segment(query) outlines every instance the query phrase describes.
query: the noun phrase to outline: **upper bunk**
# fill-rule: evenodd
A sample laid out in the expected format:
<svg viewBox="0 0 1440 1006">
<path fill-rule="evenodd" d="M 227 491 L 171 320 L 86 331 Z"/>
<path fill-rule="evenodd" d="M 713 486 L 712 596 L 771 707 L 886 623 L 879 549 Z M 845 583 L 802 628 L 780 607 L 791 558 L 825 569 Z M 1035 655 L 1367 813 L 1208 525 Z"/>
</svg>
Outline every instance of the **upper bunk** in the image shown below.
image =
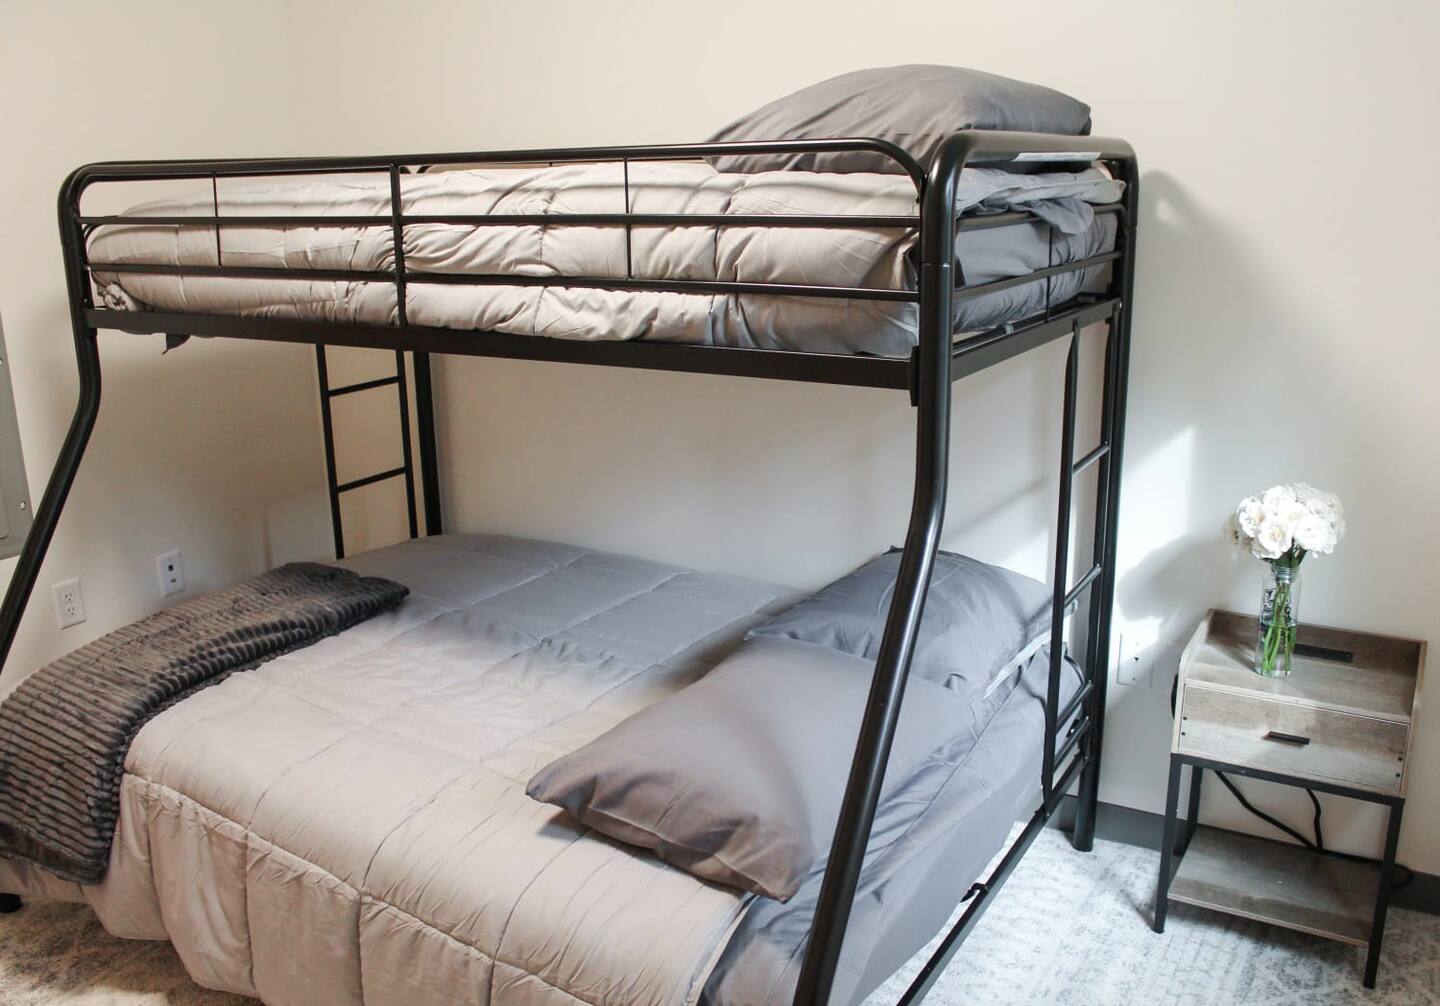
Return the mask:
<svg viewBox="0 0 1440 1006">
<path fill-rule="evenodd" d="M 927 169 L 900 147 L 878 138 L 723 142 L 365 157 L 99 163 L 78 169 L 65 184 L 59 206 L 68 267 L 90 328 L 585 363 L 911 390 L 922 329 L 922 260 L 926 246 L 951 248 L 951 376 L 956 379 L 1116 313 L 1131 269 L 1135 184 L 1134 153 L 1124 141 L 1084 136 L 968 130 L 957 132 Z M 712 161 L 757 155 L 794 156 L 861 152 L 886 163 L 889 173 L 788 170 L 742 173 L 717 170 Z M 164 183 L 163 198 L 132 205 L 141 182 Z M 95 187 L 115 189 L 103 198 L 123 212 L 87 212 Z"/>
</svg>

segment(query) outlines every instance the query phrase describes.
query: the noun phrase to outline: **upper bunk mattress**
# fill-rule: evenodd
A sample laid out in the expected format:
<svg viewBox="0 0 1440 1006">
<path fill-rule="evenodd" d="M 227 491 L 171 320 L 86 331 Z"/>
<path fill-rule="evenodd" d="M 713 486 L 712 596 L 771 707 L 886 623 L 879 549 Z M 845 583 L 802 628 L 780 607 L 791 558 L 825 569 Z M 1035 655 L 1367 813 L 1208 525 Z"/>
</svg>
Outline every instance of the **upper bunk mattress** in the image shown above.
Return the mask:
<svg viewBox="0 0 1440 1006">
<path fill-rule="evenodd" d="M 777 283 L 914 290 L 914 233 L 894 229 L 715 226 L 635 226 L 627 228 L 556 223 L 542 225 L 407 224 L 402 238 L 407 272 Z M 906 357 L 917 340 L 915 304 L 836 298 L 415 282 L 406 286 L 406 315 L 412 325 L 584 340 L 648 339 L 704 345 Z M 110 308 L 391 324 L 399 320 L 395 286 L 390 282 L 183 276 L 104 271 L 104 264 L 394 271 L 394 235 L 391 227 L 226 226 L 219 233 L 206 225 L 102 225 L 90 236 L 89 253 L 100 298 Z M 402 176 L 402 207 L 407 215 L 619 213 L 663 214 L 915 215 L 915 189 L 907 176 L 784 171 L 727 175 L 703 163 L 665 162 L 622 164 L 501 167 Z M 967 284 L 1006 279 L 1103 253 L 1115 247 L 1116 219 L 1090 207 L 1119 200 L 1123 186 L 1100 170 L 1021 174 L 969 167 L 960 179 L 957 215 L 1027 208 L 1038 218 L 1022 225 L 960 231 L 956 251 Z M 128 211 L 143 216 L 203 216 L 218 215 L 384 216 L 390 212 L 389 177 L 374 175 L 229 187 L 145 203 Z M 957 333 L 1018 321 L 1097 286 L 1105 270 L 1093 267 L 955 302 Z"/>
</svg>

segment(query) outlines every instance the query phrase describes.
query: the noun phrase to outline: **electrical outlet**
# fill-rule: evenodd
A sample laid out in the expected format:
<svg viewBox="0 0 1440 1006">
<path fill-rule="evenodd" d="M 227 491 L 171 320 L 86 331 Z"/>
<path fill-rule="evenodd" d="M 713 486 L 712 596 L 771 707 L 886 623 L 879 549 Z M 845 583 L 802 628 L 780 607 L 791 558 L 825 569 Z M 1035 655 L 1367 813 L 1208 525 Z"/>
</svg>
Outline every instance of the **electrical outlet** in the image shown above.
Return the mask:
<svg viewBox="0 0 1440 1006">
<path fill-rule="evenodd" d="M 1137 631 L 1120 635 L 1118 642 L 1118 655 L 1117 682 L 1122 685 L 1140 687 L 1152 687 L 1153 651 L 1157 643 L 1156 637 Z"/>
<path fill-rule="evenodd" d="M 62 629 L 84 622 L 86 617 L 83 595 L 80 580 L 75 577 L 67 580 L 55 583 L 52 587 L 52 595 L 58 627 Z"/>
<path fill-rule="evenodd" d="M 155 556 L 161 596 L 170 596 L 184 591 L 186 587 L 181 553 L 178 549 Z"/>
</svg>

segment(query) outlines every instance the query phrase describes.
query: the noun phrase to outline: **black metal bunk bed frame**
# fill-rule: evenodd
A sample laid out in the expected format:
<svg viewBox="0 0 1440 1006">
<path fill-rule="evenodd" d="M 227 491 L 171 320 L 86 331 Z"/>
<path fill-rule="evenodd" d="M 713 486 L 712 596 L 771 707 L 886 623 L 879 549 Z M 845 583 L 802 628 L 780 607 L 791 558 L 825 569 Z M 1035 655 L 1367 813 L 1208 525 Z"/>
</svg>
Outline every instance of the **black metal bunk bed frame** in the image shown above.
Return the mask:
<svg viewBox="0 0 1440 1006">
<path fill-rule="evenodd" d="M 326 345 L 387 349 L 396 352 L 397 374 L 365 386 L 397 383 L 406 437 L 404 465 L 355 483 L 405 477 L 411 535 L 418 534 L 403 354 L 411 354 L 426 534 L 439 533 L 442 519 L 429 355 L 435 353 L 556 361 L 908 390 L 917 417 L 914 498 L 894 593 L 794 1002 L 810 1006 L 828 1001 L 879 797 L 942 526 L 947 489 L 952 383 L 1059 338 L 1070 338 L 1065 370 L 1051 636 L 1063 641 L 1067 615 L 1090 590 L 1081 688 L 1060 710 L 1061 645 L 1051 646 L 1039 806 L 987 879 L 970 888 L 967 907 L 900 1001 L 909 1005 L 923 998 L 1073 784 L 1080 781 L 1072 844 L 1086 852 L 1094 843 L 1105 700 L 1134 276 L 1138 173 L 1132 147 L 1116 139 L 962 130 L 943 141 L 927 170 L 890 142 L 866 138 L 563 149 L 384 157 L 104 163 L 81 167 L 66 180 L 59 197 L 59 218 L 80 387 L 76 410 L 0 609 L 0 666 L 8 654 L 97 417 L 102 388 L 98 330 L 195 335 L 314 344 L 323 369 Z M 406 316 L 406 286 L 415 283 L 499 284 L 838 298 L 916 303 L 920 338 L 909 359 L 641 342 L 584 342 L 413 326 Z M 127 222 L 213 228 L 216 241 L 215 266 L 102 265 L 104 272 L 383 282 L 397 287 L 397 324 L 385 325 L 96 309 L 85 242 L 92 227 Z M 632 213 L 628 166 L 635 161 L 692 159 L 720 154 L 867 151 L 896 162 L 917 187 L 917 216 L 756 216 Z M 1126 186 L 1123 202 L 1098 210 L 1120 214 L 1115 251 L 989 283 L 968 286 L 954 254 L 956 230 L 1031 223 L 1030 213 L 1012 212 L 955 219 L 956 181 L 966 164 L 1016 162 L 1103 160 Z M 636 278 L 630 265 L 633 226 L 716 226 L 898 229 L 920 233 L 916 290 Z M 444 165 L 619 162 L 625 170 L 625 209 L 620 213 L 421 216 L 402 212 L 402 174 Z M 405 268 L 404 228 L 426 222 L 475 226 L 554 225 L 616 226 L 626 228 L 626 277 L 575 277 L 422 273 Z M 224 226 L 387 226 L 394 235 L 394 271 L 308 270 L 225 266 L 220 236 Z M 390 176 L 391 213 L 375 217 L 220 216 L 217 180 L 224 178 L 378 172 Z M 1045 309 L 1043 317 L 955 341 L 952 329 L 953 301 L 1046 278 L 1098 266 L 1113 262 L 1109 290 Z M 85 216 L 79 203 L 95 183 L 209 178 L 215 197 L 213 217 Z M 1075 459 L 1078 352 L 1083 328 L 1100 322 L 1107 328 L 1099 444 Z M 1098 464 L 1092 563 L 1073 585 L 1068 577 L 1074 476 Z M 338 496 L 355 485 L 335 481 L 328 398 L 360 387 L 328 389 L 322 368 L 322 411 L 337 554 L 343 550 Z"/>
</svg>

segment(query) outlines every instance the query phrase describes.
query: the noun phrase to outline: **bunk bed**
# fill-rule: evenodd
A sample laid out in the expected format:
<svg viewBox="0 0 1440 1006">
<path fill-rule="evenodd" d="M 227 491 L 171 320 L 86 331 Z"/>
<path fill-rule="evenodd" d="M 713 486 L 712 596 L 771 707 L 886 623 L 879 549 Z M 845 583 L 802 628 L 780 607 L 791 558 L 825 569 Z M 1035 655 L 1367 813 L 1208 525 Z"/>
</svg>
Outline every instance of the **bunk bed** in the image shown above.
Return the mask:
<svg viewBox="0 0 1440 1006">
<path fill-rule="evenodd" d="M 1005 731 L 1041 734 L 1036 757 L 1017 760 L 1027 772 L 1039 768 L 1037 806 L 990 874 L 969 887 L 967 907 L 900 1001 L 922 1000 L 1033 841 L 1078 782 L 1073 843 L 1080 851 L 1092 848 L 1098 794 L 1127 382 L 1138 182 L 1135 154 L 1123 140 L 965 129 L 945 138 L 926 167 L 889 141 L 865 138 L 559 149 L 374 157 L 101 163 L 75 170 L 60 192 L 59 214 L 80 393 L 73 419 L 0 610 L 0 661 L 8 654 L 99 412 L 102 330 L 301 343 L 317 346 L 337 559 L 344 553 L 340 495 L 387 478 L 405 479 L 411 536 L 443 548 L 473 548 L 444 535 L 430 358 L 437 353 L 715 374 L 890 389 L 908 394 L 915 413 L 916 455 L 912 508 L 828 860 L 811 891 L 786 905 L 768 905 L 754 925 L 800 932 L 795 1004 L 829 1003 L 855 906 L 937 552 L 949 480 L 950 407 L 955 382 L 1046 344 L 1068 340 L 1048 649 L 1029 681 L 1043 700 L 1033 717 L 1006 720 Z M 709 157 L 862 153 L 889 160 L 899 172 L 850 211 L 786 213 L 707 208 L 702 201 L 655 209 L 647 185 L 684 186 L 687 168 L 656 168 Z M 474 302 L 447 314 L 428 293 L 504 288 L 533 308 L 536 294 L 599 296 L 602 313 L 623 297 L 665 293 L 748 307 L 794 303 L 773 326 L 744 329 L 712 324 L 700 338 L 654 326 L 605 338 L 546 338 L 538 329 L 464 323 L 496 315 Z M 658 275 L 651 267 L 657 241 L 687 233 L 711 250 L 730 230 L 842 244 L 858 235 L 890 248 L 890 281 L 810 282 L 805 277 L 720 270 Z M 1097 207 L 1088 239 L 1057 251 L 1056 227 L 1035 205 L 958 214 L 966 169 L 1004 168 L 1018 163 L 1103 164 L 1119 198 Z M 405 451 L 402 466 L 348 483 L 337 481 L 329 403 L 334 396 L 388 384 L 397 385 Z M 599 191 L 618 208 L 557 210 L 553 197 L 540 209 L 418 209 L 411 193 L 442 192 L 497 168 L 544 180 L 564 171 L 605 172 Z M 417 234 L 551 233 L 557 227 L 603 235 L 598 256 L 578 258 L 587 272 L 507 267 L 504 256 L 449 269 L 417 252 Z M 359 210 L 235 211 L 221 196 L 222 184 L 293 177 L 352 180 L 362 193 Z M 209 182 L 212 200 L 109 215 L 85 214 L 81 197 L 95 185 L 178 180 Z M 767 338 L 815 306 L 883 309 L 887 339 L 870 346 L 860 332 L 844 345 Z M 1088 332 L 1106 333 L 1099 442 L 1079 456 L 1076 440 L 1080 342 Z M 301 247 L 297 260 L 255 264 L 241 235 L 349 232 L 346 262 L 314 264 L 313 244 Z M 966 234 L 1027 232 L 1045 256 L 1014 275 L 991 279 L 966 251 Z M 325 346 L 383 349 L 395 353 L 395 376 L 339 388 L 325 385 Z M 1079 473 L 1097 469 L 1092 555 L 1079 577 L 1071 577 L 1072 491 Z M 1076 682 L 1063 644 L 1073 611 L 1088 594 Z M 749 589 L 731 620 L 775 604 L 779 595 Z M 301 310 L 283 289 L 304 283 L 320 306 Z M 748 965 L 743 946 L 734 945 L 720 966 L 729 975 Z M 933 903 L 920 909 L 920 926 L 938 925 Z M 357 267 L 354 250 L 368 240 L 373 254 Z M 248 310 L 234 289 L 259 290 Z M 896 209 L 896 176 L 910 209 Z M 358 556 L 354 564 L 412 561 Z M 742 929 L 739 917 L 725 923 L 727 937 Z M 965 313 L 989 297 L 992 312 Z"/>
</svg>

